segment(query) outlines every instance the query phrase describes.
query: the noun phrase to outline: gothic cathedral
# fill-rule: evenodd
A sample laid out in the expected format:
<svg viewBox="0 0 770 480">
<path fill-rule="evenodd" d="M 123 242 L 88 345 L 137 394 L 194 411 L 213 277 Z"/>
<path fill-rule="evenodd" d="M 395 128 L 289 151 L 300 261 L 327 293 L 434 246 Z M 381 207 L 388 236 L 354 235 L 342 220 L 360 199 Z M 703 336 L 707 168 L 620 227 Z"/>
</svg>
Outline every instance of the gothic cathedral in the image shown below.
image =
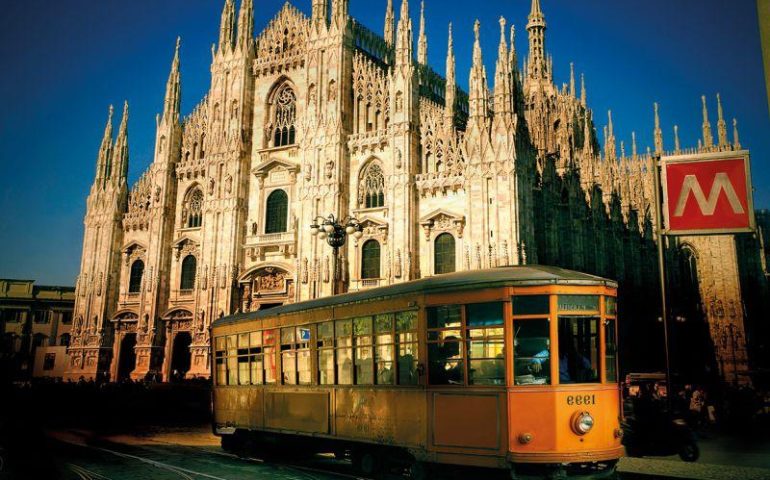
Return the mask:
<svg viewBox="0 0 770 480">
<path fill-rule="evenodd" d="M 402 0 L 397 25 L 392 0 L 388 0 L 383 36 L 375 33 L 348 16 L 348 0 L 313 0 L 310 18 L 287 2 L 259 35 L 253 35 L 253 0 L 225 0 L 217 44 L 212 48 L 211 89 L 187 117 L 180 117 L 180 45 L 177 41 L 161 114 L 157 115 L 154 160 L 134 186 L 127 185 L 128 147 L 127 104 L 114 142 L 110 111 L 87 204 L 84 239 L 67 376 L 72 378 L 132 379 L 210 376 L 209 322 L 225 315 L 258 310 L 341 292 L 372 288 L 454 271 L 540 262 L 599 274 L 621 281 L 621 313 L 626 312 L 626 335 L 654 336 L 657 266 L 653 239 L 651 153 L 638 153 L 634 137 L 628 154 L 622 141 L 618 152 L 610 113 L 601 149 L 582 78 L 578 92 L 572 67 L 568 85 L 555 86 L 553 60 L 546 51 L 546 24 L 539 0 L 533 0 L 527 25 L 529 52 L 520 69 L 513 31 L 501 17 L 496 66 L 490 83 L 483 61 L 477 20 L 468 93 L 457 87 L 451 23 L 443 77 L 427 65 L 427 40 L 421 11 L 416 57 L 408 0 Z M 672 281 L 680 282 L 704 331 L 689 332 L 710 341 L 716 372 L 726 378 L 748 369 L 740 275 L 734 236 L 677 240 L 668 246 L 669 259 L 682 267 Z M 362 238 L 350 238 L 335 260 L 331 248 L 310 233 L 310 224 L 327 215 L 355 218 L 363 228 Z M 704 98 L 702 151 L 740 149 L 737 128 L 730 143 L 719 103 L 718 142 L 713 142 Z M 655 105 L 655 153 L 663 153 L 663 138 Z M 719 340 L 725 328 L 744 336 L 738 343 Z"/>
</svg>

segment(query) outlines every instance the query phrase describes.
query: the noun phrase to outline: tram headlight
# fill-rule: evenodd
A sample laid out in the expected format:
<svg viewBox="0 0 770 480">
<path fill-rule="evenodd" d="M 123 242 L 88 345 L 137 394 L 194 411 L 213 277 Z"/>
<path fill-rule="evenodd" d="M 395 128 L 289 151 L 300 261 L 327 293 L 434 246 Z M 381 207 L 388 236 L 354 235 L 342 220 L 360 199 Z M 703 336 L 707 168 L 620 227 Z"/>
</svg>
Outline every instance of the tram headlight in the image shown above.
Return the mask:
<svg viewBox="0 0 770 480">
<path fill-rule="evenodd" d="M 572 428 L 575 433 L 579 435 L 583 435 L 588 433 L 592 429 L 594 425 L 594 418 L 588 412 L 582 411 L 584 412 L 576 412 L 572 419 Z"/>
</svg>

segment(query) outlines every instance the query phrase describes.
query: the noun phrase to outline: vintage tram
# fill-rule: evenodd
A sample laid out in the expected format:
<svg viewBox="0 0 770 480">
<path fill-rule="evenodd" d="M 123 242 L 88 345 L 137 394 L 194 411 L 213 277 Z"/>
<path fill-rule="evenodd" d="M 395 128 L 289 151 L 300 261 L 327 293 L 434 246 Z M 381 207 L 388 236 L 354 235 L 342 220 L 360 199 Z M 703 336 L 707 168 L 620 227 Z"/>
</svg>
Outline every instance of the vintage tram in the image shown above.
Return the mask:
<svg viewBox="0 0 770 480">
<path fill-rule="evenodd" d="M 513 479 L 533 475 L 602 477 L 612 475 L 616 461 L 622 456 L 621 403 L 617 363 L 616 282 L 599 277 L 554 267 L 530 265 L 451 273 L 399 284 L 296 303 L 266 310 L 223 317 L 212 324 L 213 428 L 227 450 L 272 443 L 288 450 L 346 452 L 365 473 L 396 464 L 406 465 L 417 478 L 437 463 L 510 469 Z"/>
</svg>

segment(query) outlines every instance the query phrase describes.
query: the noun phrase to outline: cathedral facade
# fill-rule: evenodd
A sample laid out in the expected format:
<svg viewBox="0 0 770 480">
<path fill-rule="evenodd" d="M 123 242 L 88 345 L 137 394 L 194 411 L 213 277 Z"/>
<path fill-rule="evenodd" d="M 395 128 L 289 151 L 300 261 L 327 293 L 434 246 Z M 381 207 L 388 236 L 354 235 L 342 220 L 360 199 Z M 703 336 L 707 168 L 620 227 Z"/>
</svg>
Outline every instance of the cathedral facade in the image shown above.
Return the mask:
<svg viewBox="0 0 770 480">
<path fill-rule="evenodd" d="M 87 204 L 81 269 L 77 281 L 72 342 L 69 348 L 68 378 L 207 377 L 210 371 L 209 322 L 226 314 L 257 310 L 341 292 L 372 288 L 453 271 L 532 263 L 552 264 L 620 279 L 628 325 L 635 324 L 655 342 L 655 300 L 658 275 L 654 235 L 651 157 L 665 152 L 656 105 L 654 151 L 639 153 L 633 139 L 628 154 L 622 141 L 618 152 L 610 113 L 601 148 L 583 82 L 578 90 L 572 69 L 569 84 L 555 86 L 553 61 L 546 51 L 546 24 L 539 0 L 533 0 L 528 22 L 529 52 L 520 69 L 513 31 L 501 17 L 495 72 L 487 76 L 476 22 L 468 93 L 457 87 L 451 24 L 443 76 L 427 65 L 427 40 L 421 11 L 416 53 L 408 0 L 402 0 L 398 23 L 390 0 L 381 36 L 349 17 L 347 0 L 313 0 L 310 18 L 287 2 L 260 34 L 254 36 L 253 0 L 225 0 L 217 44 L 212 48 L 211 89 L 187 117 L 180 117 L 180 46 L 177 42 L 156 135 L 154 160 L 134 186 L 127 185 L 128 148 L 127 103 L 114 141 L 110 111 Z M 748 369 L 741 282 L 734 236 L 679 239 L 666 246 L 671 265 L 684 265 L 672 281 L 686 283 L 715 358 L 723 359 L 717 374 L 732 378 Z M 335 260 L 331 247 L 310 233 L 310 224 L 331 214 L 340 219 L 354 218 L 362 228 L 362 238 L 350 237 Z M 736 125 L 731 142 L 719 103 L 718 140 L 713 142 L 705 100 L 702 151 L 740 150 Z M 726 328 L 743 336 L 739 342 L 718 342 Z M 674 151 L 682 151 L 677 137 Z"/>
</svg>

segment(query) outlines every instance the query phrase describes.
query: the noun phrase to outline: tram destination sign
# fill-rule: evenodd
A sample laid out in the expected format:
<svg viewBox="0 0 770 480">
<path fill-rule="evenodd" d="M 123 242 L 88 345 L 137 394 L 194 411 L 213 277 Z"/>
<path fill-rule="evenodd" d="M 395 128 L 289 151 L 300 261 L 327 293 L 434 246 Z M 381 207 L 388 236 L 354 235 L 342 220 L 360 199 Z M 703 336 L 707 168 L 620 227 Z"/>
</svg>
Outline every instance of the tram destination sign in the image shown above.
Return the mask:
<svg viewBox="0 0 770 480">
<path fill-rule="evenodd" d="M 663 200 L 663 209 L 665 217 L 665 235 L 723 234 L 751 232 L 755 229 L 748 151 L 732 151 L 686 155 L 664 156 L 660 160 Z"/>
</svg>

